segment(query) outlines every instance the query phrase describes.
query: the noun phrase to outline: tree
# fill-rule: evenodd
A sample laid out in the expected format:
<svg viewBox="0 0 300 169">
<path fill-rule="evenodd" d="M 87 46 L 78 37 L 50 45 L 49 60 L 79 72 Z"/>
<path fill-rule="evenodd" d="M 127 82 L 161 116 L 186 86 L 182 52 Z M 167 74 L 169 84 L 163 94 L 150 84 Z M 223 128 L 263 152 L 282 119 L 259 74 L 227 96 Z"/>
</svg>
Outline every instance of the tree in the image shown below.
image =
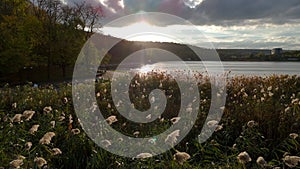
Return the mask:
<svg viewBox="0 0 300 169">
<path fill-rule="evenodd" d="M 34 23 L 34 18 L 28 16 L 27 12 L 28 8 L 28 2 L 19 0 L 2 0 L 1 5 L 0 20 L 0 73 L 3 74 L 18 72 L 22 68 L 30 61 L 30 53 L 31 55 L 32 44 L 27 42 L 32 40 L 31 34 L 28 31 L 29 27 L 28 23 Z"/>
<path fill-rule="evenodd" d="M 76 14 L 78 17 L 79 22 L 80 24 L 78 25 L 82 30 L 87 32 L 86 36 L 86 40 L 88 39 L 93 32 L 96 27 L 101 27 L 101 25 L 100 21 L 104 16 L 104 14 L 101 6 L 100 5 L 96 6 L 86 3 L 86 1 L 84 1 L 80 3 L 75 3 L 75 6 Z"/>
</svg>

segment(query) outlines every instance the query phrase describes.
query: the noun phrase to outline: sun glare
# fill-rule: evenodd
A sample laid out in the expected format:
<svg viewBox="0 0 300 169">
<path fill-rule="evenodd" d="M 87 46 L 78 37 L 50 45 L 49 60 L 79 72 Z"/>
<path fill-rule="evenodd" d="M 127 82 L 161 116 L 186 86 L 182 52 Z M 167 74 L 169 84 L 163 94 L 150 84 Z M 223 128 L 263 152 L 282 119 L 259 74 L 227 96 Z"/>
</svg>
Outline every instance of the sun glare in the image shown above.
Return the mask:
<svg viewBox="0 0 300 169">
<path fill-rule="evenodd" d="M 156 33 L 158 32 L 162 32 L 157 30 L 161 29 L 165 29 L 167 28 L 160 27 L 153 25 L 152 25 L 145 21 L 141 21 L 136 23 L 135 23 L 128 26 L 127 28 L 131 30 L 140 30 L 144 33 L 132 34 L 131 36 L 124 38 L 131 41 L 142 41 L 161 42 L 174 42 L 174 39 L 171 37 L 165 34 L 161 33 Z"/>
<path fill-rule="evenodd" d="M 153 70 L 154 69 L 153 65 L 145 65 L 143 66 L 139 69 L 138 70 L 139 73 L 144 74 L 149 72 Z"/>
</svg>

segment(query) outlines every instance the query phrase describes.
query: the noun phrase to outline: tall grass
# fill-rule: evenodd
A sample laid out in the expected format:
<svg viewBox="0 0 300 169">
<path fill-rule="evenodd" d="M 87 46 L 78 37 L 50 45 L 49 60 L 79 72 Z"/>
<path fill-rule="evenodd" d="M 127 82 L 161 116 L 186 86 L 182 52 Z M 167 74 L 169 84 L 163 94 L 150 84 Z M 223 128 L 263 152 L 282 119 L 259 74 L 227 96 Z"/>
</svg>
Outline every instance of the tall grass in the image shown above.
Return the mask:
<svg viewBox="0 0 300 169">
<path fill-rule="evenodd" d="M 211 91 L 209 79 L 199 74 L 194 75 L 199 79 L 199 90 L 201 98 L 200 107 L 196 123 L 188 135 L 173 149 L 162 154 L 146 159 L 125 158 L 110 153 L 94 144 L 81 128 L 73 109 L 71 88 L 70 84 L 61 84 L 58 88 L 51 85 L 35 87 L 31 84 L 14 87 L 7 85 L 0 89 L 0 167 L 8 168 L 13 166 L 12 162 L 19 159 L 22 163 L 21 168 L 39 168 L 36 157 L 43 157 L 48 163 L 42 167 L 55 168 L 219 168 L 261 168 L 262 166 L 256 163 L 256 159 L 261 156 L 267 161 L 264 167 L 285 167 L 290 166 L 285 157 L 300 156 L 300 138 L 296 137 L 300 130 L 300 77 L 296 76 L 245 77 L 235 77 L 228 80 L 227 87 L 227 99 L 223 117 L 219 125 L 220 127 L 207 142 L 201 144 L 196 141 L 204 124 L 209 108 L 211 100 Z M 130 87 L 130 97 L 135 107 L 140 110 L 145 110 L 149 109 L 148 95 L 154 88 L 160 88 L 164 90 L 168 99 L 167 107 L 161 118 L 149 124 L 137 124 L 129 121 L 122 117 L 117 111 L 110 95 L 110 81 L 102 80 L 96 84 L 96 94 L 97 100 L 104 117 L 115 116 L 119 120 L 110 126 L 123 133 L 134 137 L 136 131 L 140 131 L 138 137 L 152 136 L 160 133 L 172 125 L 171 118 L 177 117 L 180 103 L 179 89 L 174 80 L 159 73 L 151 73 L 146 76 L 136 76 Z M 189 153 L 190 158 L 182 164 L 173 159 L 176 151 Z M 22 114 L 26 110 L 36 111 L 31 120 L 27 120 L 23 115 L 19 120 L 13 117 L 17 114 Z M 48 132 L 54 132 L 55 136 L 51 139 L 50 144 L 41 144 L 40 139 Z M 238 160 L 238 155 L 246 150 L 252 160 L 244 163 Z M 39 124 L 38 130 L 33 134 L 29 132 L 32 126 Z M 53 148 L 59 148 L 63 153 L 55 155 Z M 30 148 L 25 144 L 29 142 L 33 143 Z"/>
</svg>

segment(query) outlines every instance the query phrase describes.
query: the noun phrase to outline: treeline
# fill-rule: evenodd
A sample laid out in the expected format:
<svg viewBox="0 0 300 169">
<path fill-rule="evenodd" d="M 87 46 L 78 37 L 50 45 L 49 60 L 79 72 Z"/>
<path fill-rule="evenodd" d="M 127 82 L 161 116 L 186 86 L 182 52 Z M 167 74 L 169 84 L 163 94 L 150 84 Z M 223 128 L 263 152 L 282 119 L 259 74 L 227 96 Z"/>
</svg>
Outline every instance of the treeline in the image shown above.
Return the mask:
<svg viewBox="0 0 300 169">
<path fill-rule="evenodd" d="M 63 77 L 65 77 L 67 68 L 73 65 L 81 48 L 85 42 L 93 33 L 94 29 L 100 27 L 100 20 L 104 16 L 101 7 L 89 4 L 84 1 L 80 3 L 75 3 L 67 6 L 58 0 L 0 0 L 0 77 L 2 77 L 23 72 L 27 69 L 39 69 L 47 71 L 46 75 L 48 80 L 51 80 L 51 70 L 59 68 Z"/>
</svg>

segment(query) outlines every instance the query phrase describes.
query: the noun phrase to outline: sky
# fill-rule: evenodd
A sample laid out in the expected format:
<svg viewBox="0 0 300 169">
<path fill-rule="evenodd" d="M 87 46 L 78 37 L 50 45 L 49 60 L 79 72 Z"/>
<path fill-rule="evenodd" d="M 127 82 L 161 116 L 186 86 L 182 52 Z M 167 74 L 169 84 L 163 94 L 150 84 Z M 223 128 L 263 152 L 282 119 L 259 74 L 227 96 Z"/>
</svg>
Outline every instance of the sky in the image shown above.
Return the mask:
<svg viewBox="0 0 300 169">
<path fill-rule="evenodd" d="M 157 31 L 167 31 L 179 37 L 184 42 L 188 42 L 194 45 L 201 45 L 201 35 L 190 25 L 183 24 L 179 25 L 171 22 L 160 23 L 154 25 L 146 20 L 122 23 L 114 26 L 104 26 L 108 23 L 124 16 L 141 12 L 160 12 L 174 15 L 189 21 L 206 36 L 209 41 L 217 48 L 246 48 L 269 49 L 280 47 L 286 49 L 295 50 L 300 49 L 300 0 L 85 0 L 89 3 L 101 5 L 103 9 L 105 17 L 103 21 L 103 28 L 100 29 L 103 33 L 123 38 L 121 32 L 142 28 L 150 28 Z M 135 40 L 146 39 L 150 41 L 175 41 L 166 37 L 151 36 L 147 35 L 148 37 L 132 39 Z M 64 0 L 67 4 L 71 4 L 76 1 L 81 0 Z"/>
</svg>

